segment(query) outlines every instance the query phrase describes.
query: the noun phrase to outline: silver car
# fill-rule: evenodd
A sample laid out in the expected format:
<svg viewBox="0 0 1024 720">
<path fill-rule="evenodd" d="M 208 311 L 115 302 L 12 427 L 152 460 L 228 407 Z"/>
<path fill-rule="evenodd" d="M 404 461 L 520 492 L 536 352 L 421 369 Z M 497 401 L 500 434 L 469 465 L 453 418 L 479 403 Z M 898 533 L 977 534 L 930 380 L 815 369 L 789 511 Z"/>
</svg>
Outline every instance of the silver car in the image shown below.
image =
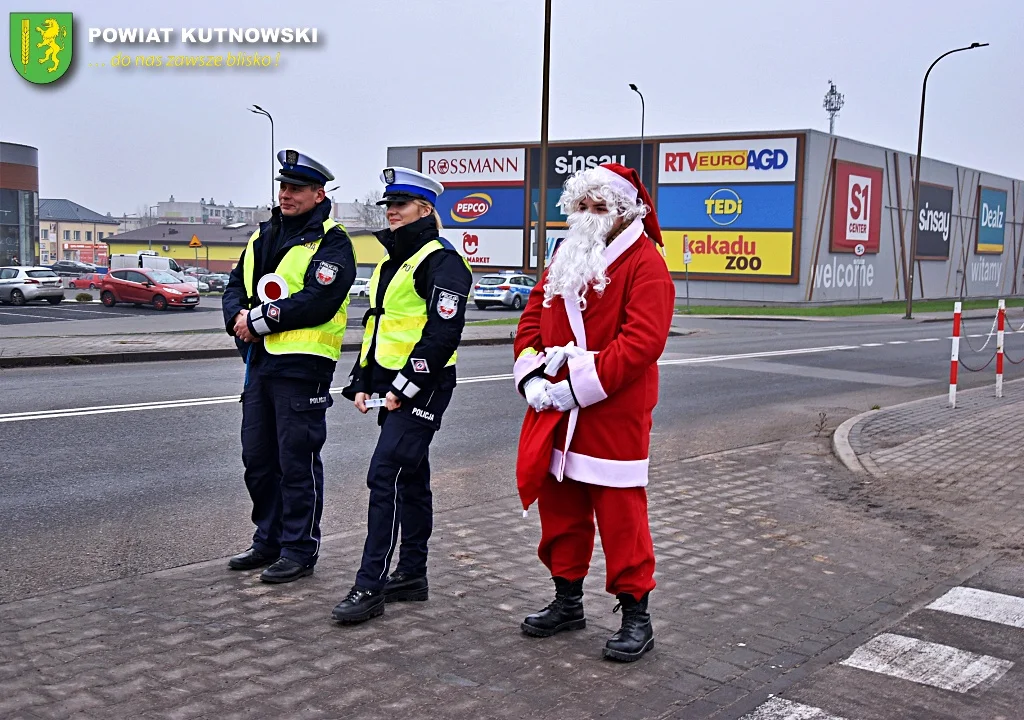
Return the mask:
<svg viewBox="0 0 1024 720">
<path fill-rule="evenodd" d="M 0 301 L 16 305 L 21 305 L 34 300 L 45 300 L 54 305 L 61 303 L 64 298 L 64 289 L 60 276 L 49 268 L 34 266 L 18 267 L 6 266 L 0 268 Z"/>
</svg>

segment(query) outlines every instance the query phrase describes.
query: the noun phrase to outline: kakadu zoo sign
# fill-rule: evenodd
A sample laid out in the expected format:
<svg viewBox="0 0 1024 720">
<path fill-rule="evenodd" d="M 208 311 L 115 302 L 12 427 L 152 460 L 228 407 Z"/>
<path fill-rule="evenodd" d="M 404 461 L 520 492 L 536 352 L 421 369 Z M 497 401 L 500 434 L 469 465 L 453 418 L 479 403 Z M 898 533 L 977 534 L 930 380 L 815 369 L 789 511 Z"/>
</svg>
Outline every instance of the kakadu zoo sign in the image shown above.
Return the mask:
<svg viewBox="0 0 1024 720">
<path fill-rule="evenodd" d="M 10 17 L 10 56 L 16 70 L 25 80 L 38 84 L 50 83 L 62 77 L 70 67 L 72 56 L 73 21 L 72 13 L 47 13 L 11 12 Z"/>
</svg>

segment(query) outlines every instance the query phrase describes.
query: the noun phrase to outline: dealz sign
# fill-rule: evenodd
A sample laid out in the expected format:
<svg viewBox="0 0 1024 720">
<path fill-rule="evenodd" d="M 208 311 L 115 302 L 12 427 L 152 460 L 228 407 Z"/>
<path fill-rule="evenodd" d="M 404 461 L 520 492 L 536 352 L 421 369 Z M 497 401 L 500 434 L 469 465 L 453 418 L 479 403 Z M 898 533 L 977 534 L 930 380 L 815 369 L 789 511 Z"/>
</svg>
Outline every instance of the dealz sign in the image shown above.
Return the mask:
<svg viewBox="0 0 1024 720">
<path fill-rule="evenodd" d="M 865 253 L 879 253 L 880 245 L 883 169 L 837 160 L 834 167 L 834 189 L 832 201 L 832 213 L 831 252 L 853 252 L 858 245 L 863 245 Z"/>
</svg>

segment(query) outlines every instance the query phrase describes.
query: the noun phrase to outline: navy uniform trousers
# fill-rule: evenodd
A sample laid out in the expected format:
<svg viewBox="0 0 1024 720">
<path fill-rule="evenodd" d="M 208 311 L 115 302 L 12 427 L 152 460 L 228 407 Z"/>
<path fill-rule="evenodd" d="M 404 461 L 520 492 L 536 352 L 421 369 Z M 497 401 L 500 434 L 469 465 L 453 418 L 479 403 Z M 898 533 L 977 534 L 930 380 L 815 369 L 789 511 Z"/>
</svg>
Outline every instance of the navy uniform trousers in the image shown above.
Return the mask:
<svg viewBox="0 0 1024 720">
<path fill-rule="evenodd" d="M 427 575 L 427 546 L 433 526 L 429 455 L 429 446 L 452 394 L 451 390 L 434 392 L 424 409 L 431 420 L 427 422 L 412 418 L 413 403 L 408 402 L 395 412 L 381 411 L 381 430 L 369 467 L 367 482 L 370 493 L 368 511 L 368 529 L 360 568 L 356 577 L 356 585 L 374 591 L 380 591 L 386 582 L 393 555 L 397 547 L 399 551 L 399 561 L 395 571 L 417 576 Z"/>
<path fill-rule="evenodd" d="M 252 520 L 256 526 L 252 547 L 272 557 L 280 555 L 307 566 L 316 564 L 321 539 L 320 524 L 323 507 L 323 468 L 320 452 L 326 440 L 326 410 L 332 403 L 328 383 L 292 378 L 268 376 L 254 371 L 242 395 L 243 415 L 241 435 L 245 482 L 253 503 Z"/>
</svg>

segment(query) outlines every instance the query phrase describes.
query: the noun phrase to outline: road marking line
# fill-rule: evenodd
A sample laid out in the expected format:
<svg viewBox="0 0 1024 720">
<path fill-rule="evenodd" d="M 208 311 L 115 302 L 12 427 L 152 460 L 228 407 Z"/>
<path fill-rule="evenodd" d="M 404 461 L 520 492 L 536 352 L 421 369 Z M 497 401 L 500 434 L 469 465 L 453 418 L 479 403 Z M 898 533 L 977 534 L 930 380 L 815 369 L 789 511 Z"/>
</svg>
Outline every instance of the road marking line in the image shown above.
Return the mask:
<svg viewBox="0 0 1024 720">
<path fill-rule="evenodd" d="M 884 343 L 865 343 L 860 346 L 863 347 L 880 347 L 884 345 Z"/>
<path fill-rule="evenodd" d="M 1024 598 L 967 587 L 955 587 L 930 604 L 925 608 L 1024 629 Z"/>
<path fill-rule="evenodd" d="M 0 423 L 28 420 L 49 419 L 134 411 L 168 409 L 219 404 L 239 401 L 239 395 L 224 396 L 114 405 L 19 412 L 0 414 Z M 658 365 L 689 365 L 720 362 L 745 359 L 789 356 L 857 349 L 856 346 L 840 345 L 796 349 L 698 357 L 672 360 L 659 360 Z M 458 379 L 458 384 L 468 384 L 499 381 L 506 381 L 514 379 L 513 374 L 495 374 Z M 341 388 L 331 388 L 330 393 L 337 394 L 341 393 Z"/>
<path fill-rule="evenodd" d="M 917 339 L 916 342 L 936 342 L 940 340 L 940 338 L 920 338 L 922 339 Z"/>
<path fill-rule="evenodd" d="M 840 664 L 943 689 L 964 693 L 983 683 L 993 684 L 1014 666 L 1013 662 L 989 656 L 972 653 L 949 646 L 889 633 L 883 633 L 864 644 Z"/>
<path fill-rule="evenodd" d="M 25 314 L 18 312 L 14 312 L 0 311 L 0 314 L 5 315 L 10 315 L 16 317 L 23 317 L 38 318 L 50 320 L 54 320 L 53 316 L 41 316 L 37 315 Z"/>
<path fill-rule="evenodd" d="M 818 708 L 776 697 L 772 697 L 750 713 L 744 716 L 739 720 L 846 720 L 838 716 L 829 715 Z"/>
<path fill-rule="evenodd" d="M 886 344 L 893 345 L 898 345 L 907 344 L 907 341 L 897 340 L 895 341 L 888 341 L 888 343 Z"/>
</svg>

